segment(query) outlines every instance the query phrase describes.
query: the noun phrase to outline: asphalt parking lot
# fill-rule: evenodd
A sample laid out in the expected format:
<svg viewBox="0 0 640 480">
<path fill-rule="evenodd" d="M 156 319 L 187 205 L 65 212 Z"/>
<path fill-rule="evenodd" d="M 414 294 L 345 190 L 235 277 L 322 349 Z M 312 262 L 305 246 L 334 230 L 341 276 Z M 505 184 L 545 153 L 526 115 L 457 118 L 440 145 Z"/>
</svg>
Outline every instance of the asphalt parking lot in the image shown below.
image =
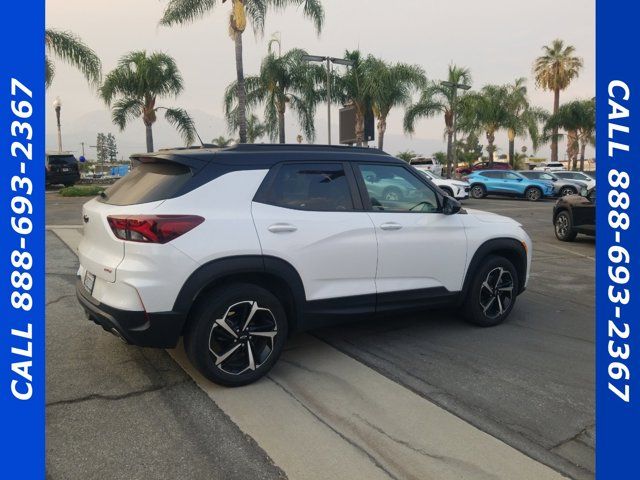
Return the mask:
<svg viewBox="0 0 640 480">
<path fill-rule="evenodd" d="M 536 468 L 529 459 L 572 478 L 594 478 L 594 240 L 579 236 L 575 244 L 556 241 L 550 220 L 553 201 L 532 202 L 494 198 L 466 201 L 464 207 L 487 210 L 518 219 L 533 239 L 534 251 L 531 282 L 506 323 L 492 329 L 473 328 L 445 310 L 321 330 L 293 339 L 282 364 L 261 384 L 232 392 L 206 386 L 179 365 L 180 353 L 128 347 L 85 320 L 73 294 L 77 261 L 72 248 L 78 237 L 82 199 L 66 199 L 51 191 L 47 195 L 47 361 L 47 461 L 48 479 L 214 478 L 227 479 L 282 478 L 544 478 L 533 471 L 514 477 L 494 474 L 476 464 L 449 461 L 456 455 L 431 452 L 414 446 L 433 436 L 445 444 L 454 417 L 464 420 L 460 433 L 487 443 L 487 448 L 513 447 L 505 455 L 522 462 L 522 472 Z M 350 416 L 331 410 L 332 402 L 360 380 L 364 386 L 347 401 L 354 408 Z M 315 465 L 313 457 L 290 458 L 308 438 L 320 456 L 325 454 L 334 459 L 330 464 Z M 302 416 L 297 427 L 275 421 L 290 414 L 277 400 L 287 398 Z M 310 377 L 318 386 L 331 379 L 332 396 L 323 399 L 323 392 L 306 383 Z M 346 366 L 338 382 L 321 365 Z M 394 412 L 376 410 L 386 395 L 397 406 Z M 353 458 L 343 447 L 339 456 L 330 447 L 333 440 L 353 449 Z M 272 431 L 252 420 L 252 407 L 266 423 L 273 422 Z M 415 429 L 393 430 L 406 419 L 413 420 Z M 389 416 L 389 422 L 372 425 L 367 417 Z M 426 469 L 437 463 L 430 477 L 419 473 L 422 460 Z M 355 468 L 350 474 L 340 470 L 341 460 Z M 483 453 L 469 440 L 470 455 Z M 278 429 L 288 434 L 276 441 Z M 260 405 L 262 398 L 270 400 L 269 406 Z"/>
</svg>

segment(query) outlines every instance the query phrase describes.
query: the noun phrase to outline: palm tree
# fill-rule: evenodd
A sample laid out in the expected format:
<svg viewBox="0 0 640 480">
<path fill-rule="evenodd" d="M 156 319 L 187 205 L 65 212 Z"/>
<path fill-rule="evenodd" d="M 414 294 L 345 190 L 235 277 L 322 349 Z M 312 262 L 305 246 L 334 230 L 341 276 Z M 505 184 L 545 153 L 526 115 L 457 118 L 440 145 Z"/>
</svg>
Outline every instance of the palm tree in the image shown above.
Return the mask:
<svg viewBox="0 0 640 480">
<path fill-rule="evenodd" d="M 264 115 L 267 132 L 272 140 L 279 138 L 280 143 L 286 143 L 285 124 L 285 115 L 288 107 L 296 113 L 300 124 L 307 138 L 313 140 L 315 136 L 315 127 L 314 123 L 315 107 L 319 98 L 319 94 L 315 87 L 322 75 L 323 69 L 311 65 L 302 59 L 306 52 L 300 49 L 293 49 L 281 56 L 271 52 L 263 59 L 259 74 L 245 78 L 246 98 L 246 108 L 252 108 L 263 103 L 265 107 Z M 231 128 L 238 128 L 237 119 L 237 112 L 240 105 L 238 94 L 237 82 L 234 82 L 226 88 L 224 104 L 225 114 Z"/>
<path fill-rule="evenodd" d="M 243 61 L 243 47 L 242 36 L 246 28 L 247 19 L 251 21 L 254 32 L 261 34 L 264 29 L 265 20 L 269 8 L 281 9 L 287 6 L 302 6 L 304 16 L 312 20 L 319 35 L 324 21 L 324 10 L 319 0 L 231 0 L 231 10 L 229 32 L 235 44 L 236 68 L 237 79 L 236 83 L 238 103 L 237 110 L 237 122 L 239 130 L 240 142 L 244 144 L 247 140 L 246 97 Z M 210 13 L 219 2 L 215 0 L 170 0 L 160 21 L 160 25 L 169 26 L 189 23 Z M 221 0 L 222 4 L 227 0 Z"/>
<path fill-rule="evenodd" d="M 101 61 L 92 49 L 82 42 L 81 38 L 70 32 L 61 31 L 54 29 L 45 29 L 45 44 L 47 52 L 45 56 L 45 84 L 47 88 L 51 86 L 55 73 L 55 67 L 53 62 L 50 57 L 51 54 L 77 68 L 92 86 L 96 86 L 100 84 L 101 78 Z"/>
<path fill-rule="evenodd" d="M 180 108 L 168 108 L 156 105 L 159 97 L 171 96 L 176 97 L 183 89 L 183 80 L 173 58 L 164 53 L 154 52 L 149 55 L 144 51 L 135 51 L 127 54 L 120 59 L 117 67 L 107 75 L 105 80 L 99 91 L 102 98 L 110 108 L 113 103 L 112 112 L 112 121 L 123 131 L 129 121 L 141 117 L 146 128 L 146 143 L 148 152 L 154 151 L 152 125 L 156 122 L 158 110 L 164 110 L 166 120 L 178 130 L 187 146 L 194 142 L 197 135 L 193 121 L 186 111 Z"/>
<path fill-rule="evenodd" d="M 543 55 L 537 58 L 534 63 L 533 72 L 536 80 L 536 84 L 543 89 L 553 91 L 554 97 L 553 114 L 557 114 L 560 106 L 560 91 L 566 89 L 574 78 L 578 76 L 579 72 L 583 65 L 583 60 L 579 57 L 575 56 L 575 47 L 569 45 L 565 46 L 564 42 L 560 39 L 556 39 L 548 46 L 543 46 Z M 557 129 L 552 134 L 551 157 L 551 162 L 558 162 L 558 146 Z"/>
<path fill-rule="evenodd" d="M 343 75 L 332 75 L 332 100 L 346 106 L 351 106 L 355 108 L 356 126 L 355 125 L 356 141 L 358 146 L 362 146 L 365 140 L 365 117 L 371 112 L 373 104 L 371 75 L 374 67 L 378 61 L 371 55 L 365 58 L 358 49 L 353 51 L 346 51 L 344 58 L 353 62 L 352 66 L 348 68 Z"/>
<path fill-rule="evenodd" d="M 473 92 L 466 95 L 461 99 L 460 106 L 460 120 L 459 124 L 460 130 L 470 133 L 484 132 L 488 143 L 486 148 L 489 155 L 489 162 L 492 166 L 494 159 L 494 154 L 496 150 L 495 141 L 495 134 L 500 130 L 504 128 L 509 128 L 511 118 L 508 101 L 509 91 L 506 86 L 487 85 L 482 88 L 480 92 Z"/>
<path fill-rule="evenodd" d="M 407 109 L 404 120 L 404 128 L 406 132 L 411 133 L 415 132 L 415 123 L 418 119 L 423 118 L 432 117 L 439 114 L 443 114 L 445 123 L 445 134 L 447 138 L 447 172 L 451 171 L 450 159 L 452 158 L 453 147 L 454 123 L 454 113 L 458 115 L 460 102 L 464 95 L 459 93 L 455 96 L 452 88 L 443 85 L 439 82 L 430 82 L 422 92 L 419 101 Z M 453 64 L 448 67 L 447 81 L 453 83 L 470 85 L 472 81 L 470 70 L 464 67 L 459 67 Z M 454 164 L 454 169 L 458 166 Z"/>
<path fill-rule="evenodd" d="M 518 78 L 513 83 L 506 86 L 507 92 L 506 104 L 509 116 L 506 123 L 509 143 L 508 161 L 510 165 L 514 166 L 515 156 L 515 140 L 516 136 L 523 136 L 528 134 L 531 139 L 534 150 L 538 149 L 539 139 L 539 123 L 547 120 L 548 116 L 544 110 L 530 105 L 527 95 L 526 78 Z"/>
<path fill-rule="evenodd" d="M 254 143 L 261 138 L 267 133 L 267 129 L 266 124 L 260 121 L 258 117 L 254 114 L 250 114 L 247 119 L 247 143 Z"/>
<path fill-rule="evenodd" d="M 559 108 L 557 113 L 551 116 L 546 123 L 545 128 L 546 137 L 556 141 L 563 136 L 552 132 L 557 132 L 561 129 L 566 131 L 567 143 L 567 156 L 569 164 L 575 170 L 578 165 L 578 157 L 580 154 L 580 168 L 584 169 L 584 156 L 587 144 L 594 142 L 595 122 L 595 102 L 592 98 L 591 100 L 576 100 L 563 105 Z"/>
<path fill-rule="evenodd" d="M 212 143 L 217 146 L 223 148 L 228 147 L 234 143 L 236 141 L 232 138 L 228 138 L 222 135 L 221 135 L 213 139 L 212 138 Z"/>
<path fill-rule="evenodd" d="M 384 138 L 387 126 L 387 118 L 392 108 L 400 106 L 407 106 L 411 100 L 414 89 L 419 89 L 425 86 L 426 80 L 424 71 L 421 67 L 400 63 L 390 64 L 382 60 L 373 60 L 371 74 L 368 78 L 370 84 L 373 112 L 377 120 L 378 148 L 382 150 L 384 145 Z"/>
</svg>

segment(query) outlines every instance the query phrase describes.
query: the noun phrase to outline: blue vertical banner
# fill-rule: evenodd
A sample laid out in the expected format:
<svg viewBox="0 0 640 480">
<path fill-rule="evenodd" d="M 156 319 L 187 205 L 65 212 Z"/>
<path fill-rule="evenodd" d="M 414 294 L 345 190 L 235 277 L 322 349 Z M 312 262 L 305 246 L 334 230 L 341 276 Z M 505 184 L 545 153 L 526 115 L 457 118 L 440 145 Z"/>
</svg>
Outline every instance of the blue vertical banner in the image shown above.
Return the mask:
<svg viewBox="0 0 640 480">
<path fill-rule="evenodd" d="M 638 21 L 640 17 L 640 6 L 636 0 L 598 0 L 596 10 L 596 50 L 597 72 L 596 88 L 597 130 L 597 182 L 598 186 L 596 268 L 596 465 L 598 480 L 607 479 L 640 478 L 640 288 L 640 140 L 640 79 Z"/>
<path fill-rule="evenodd" d="M 45 92 L 44 69 L 44 0 L 3 1 L 0 31 L 2 50 L 2 67 L 0 71 L 0 351 L 0 434 L 2 438 L 0 449 L 0 479 L 43 479 L 45 475 L 45 359 L 44 207 L 44 98 Z"/>
</svg>

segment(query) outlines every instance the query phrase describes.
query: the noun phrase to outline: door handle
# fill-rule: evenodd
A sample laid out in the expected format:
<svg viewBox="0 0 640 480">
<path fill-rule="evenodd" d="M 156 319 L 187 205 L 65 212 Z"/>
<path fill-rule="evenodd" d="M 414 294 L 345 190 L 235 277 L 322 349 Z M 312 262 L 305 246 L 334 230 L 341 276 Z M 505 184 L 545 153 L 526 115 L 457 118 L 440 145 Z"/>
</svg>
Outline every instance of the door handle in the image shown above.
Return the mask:
<svg viewBox="0 0 640 480">
<path fill-rule="evenodd" d="M 289 224 L 285 224 L 279 223 L 281 224 L 274 224 L 268 227 L 268 230 L 273 233 L 288 233 L 297 231 L 297 227 L 293 225 Z"/>
<path fill-rule="evenodd" d="M 389 230 L 389 231 L 402 229 L 402 225 L 394 222 L 387 222 L 389 223 L 384 223 L 379 226 L 383 230 Z"/>
</svg>

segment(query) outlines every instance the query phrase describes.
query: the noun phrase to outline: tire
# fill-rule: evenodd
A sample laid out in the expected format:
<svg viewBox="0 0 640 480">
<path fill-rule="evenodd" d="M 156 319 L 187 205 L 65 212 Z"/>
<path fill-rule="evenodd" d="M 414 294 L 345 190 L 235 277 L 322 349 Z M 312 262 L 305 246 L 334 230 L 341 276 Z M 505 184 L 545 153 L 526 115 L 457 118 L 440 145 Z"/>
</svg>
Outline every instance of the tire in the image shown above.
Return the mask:
<svg viewBox="0 0 640 480">
<path fill-rule="evenodd" d="M 475 199 L 480 199 L 486 197 L 487 193 L 486 189 L 483 185 L 479 184 L 475 184 L 477 185 L 472 185 L 472 186 L 470 190 L 470 196 Z"/>
<path fill-rule="evenodd" d="M 556 217 L 554 221 L 554 228 L 555 234 L 557 239 L 561 241 L 568 242 L 574 241 L 578 233 L 574 231 L 572 225 L 571 217 L 567 211 L 561 211 Z"/>
<path fill-rule="evenodd" d="M 508 259 L 495 255 L 489 255 L 475 273 L 468 291 L 464 306 L 464 313 L 467 320 L 471 323 L 484 327 L 494 326 L 503 322 L 513 309 L 519 289 L 519 281 L 515 267 Z"/>
<path fill-rule="evenodd" d="M 383 192 L 383 199 L 386 201 L 402 201 L 403 197 L 401 190 L 395 187 L 387 187 Z"/>
<path fill-rule="evenodd" d="M 561 188 L 559 194 L 561 197 L 569 195 L 574 195 L 578 193 L 576 189 L 574 187 L 566 186 Z"/>
<path fill-rule="evenodd" d="M 527 200 L 535 202 L 540 200 L 541 199 L 543 195 L 542 191 L 538 188 L 536 187 L 530 187 L 526 189 L 525 193 L 525 197 Z"/>
<path fill-rule="evenodd" d="M 280 301 L 269 291 L 256 285 L 237 283 L 211 290 L 198 302 L 190 319 L 184 337 L 185 350 L 192 364 L 207 378 L 217 384 L 230 387 L 242 386 L 256 381 L 268 372 L 275 363 L 280 355 L 287 337 L 288 325 L 285 311 Z M 244 323 L 250 318 L 249 323 Z"/>
<path fill-rule="evenodd" d="M 443 192 L 448 196 L 452 197 L 453 199 L 453 192 L 450 188 L 446 187 L 440 187 Z"/>
</svg>

